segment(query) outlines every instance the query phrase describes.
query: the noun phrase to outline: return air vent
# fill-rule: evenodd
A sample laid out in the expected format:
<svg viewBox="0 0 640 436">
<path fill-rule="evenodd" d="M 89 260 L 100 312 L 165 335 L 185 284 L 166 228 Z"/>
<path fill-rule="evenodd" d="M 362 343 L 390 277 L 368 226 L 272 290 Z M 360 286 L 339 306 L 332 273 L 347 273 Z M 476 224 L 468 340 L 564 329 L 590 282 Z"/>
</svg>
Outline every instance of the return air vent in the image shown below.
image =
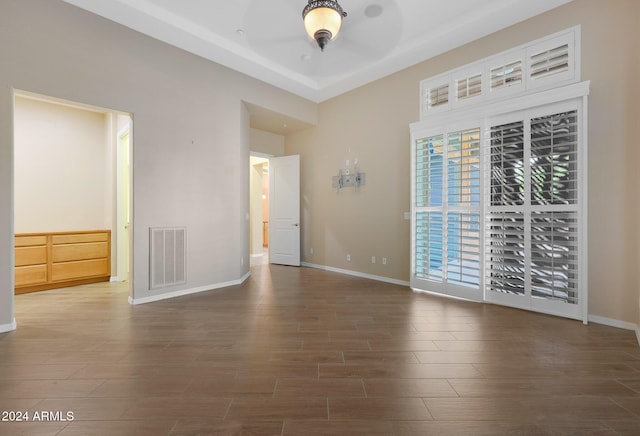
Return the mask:
<svg viewBox="0 0 640 436">
<path fill-rule="evenodd" d="M 174 228 L 150 228 L 150 289 L 160 288 L 182 283 L 186 283 L 186 228 L 182 227 Z"/>
</svg>

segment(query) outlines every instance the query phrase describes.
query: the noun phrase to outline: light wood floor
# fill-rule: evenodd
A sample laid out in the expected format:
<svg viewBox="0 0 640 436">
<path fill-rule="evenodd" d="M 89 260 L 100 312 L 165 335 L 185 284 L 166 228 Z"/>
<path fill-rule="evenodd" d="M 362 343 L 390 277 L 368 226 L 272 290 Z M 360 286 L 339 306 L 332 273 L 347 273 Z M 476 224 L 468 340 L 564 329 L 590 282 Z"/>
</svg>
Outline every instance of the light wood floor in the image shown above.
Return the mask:
<svg viewBox="0 0 640 436">
<path fill-rule="evenodd" d="M 295 435 L 401 435 L 640 435 L 640 350 L 633 332 L 499 307 L 450 300 L 410 292 L 407 288 L 311 269 L 263 265 L 253 267 L 251 278 L 241 286 L 133 307 L 128 305 L 126 288 L 105 284 L 16 296 L 17 331 L 0 335 L 0 410 L 73 413 L 74 421 L 14 423 L 0 422 L 1 435 L 197 435 L 220 434 Z"/>
</svg>

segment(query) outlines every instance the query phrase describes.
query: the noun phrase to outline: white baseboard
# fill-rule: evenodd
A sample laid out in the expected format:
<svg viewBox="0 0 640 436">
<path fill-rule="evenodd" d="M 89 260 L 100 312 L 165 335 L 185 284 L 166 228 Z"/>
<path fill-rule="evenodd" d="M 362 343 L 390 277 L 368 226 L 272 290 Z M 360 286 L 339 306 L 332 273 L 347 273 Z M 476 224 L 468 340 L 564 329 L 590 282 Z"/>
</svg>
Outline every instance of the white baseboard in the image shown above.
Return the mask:
<svg viewBox="0 0 640 436">
<path fill-rule="evenodd" d="M 14 318 L 12 322 L 8 324 L 0 324 L 0 333 L 4 333 L 9 332 L 15 330 L 17 326 L 15 318 Z"/>
<path fill-rule="evenodd" d="M 591 322 L 617 328 L 634 331 L 636 336 L 636 340 L 640 346 L 640 327 L 636 324 L 604 317 L 592 315 L 588 315 L 588 321 Z"/>
<path fill-rule="evenodd" d="M 302 266 L 317 269 L 333 272 L 344 274 L 367 279 L 388 283 L 403 286 L 409 286 L 409 282 L 390 278 L 382 276 L 368 274 L 350 270 L 343 269 L 322 265 L 314 264 L 306 262 L 302 262 Z"/>
<path fill-rule="evenodd" d="M 634 331 L 638 334 L 638 325 L 631 323 L 614 319 L 593 315 L 588 315 L 588 321 L 591 322 L 617 328 Z"/>
<path fill-rule="evenodd" d="M 248 272 L 239 279 L 226 282 L 213 284 L 199 287 L 170 292 L 165 293 L 148 297 L 138 298 L 132 298 L 130 295 L 128 299 L 130 305 L 136 305 L 150 303 L 192 294 L 209 291 L 241 284 L 249 278 L 251 272 Z"/>
</svg>

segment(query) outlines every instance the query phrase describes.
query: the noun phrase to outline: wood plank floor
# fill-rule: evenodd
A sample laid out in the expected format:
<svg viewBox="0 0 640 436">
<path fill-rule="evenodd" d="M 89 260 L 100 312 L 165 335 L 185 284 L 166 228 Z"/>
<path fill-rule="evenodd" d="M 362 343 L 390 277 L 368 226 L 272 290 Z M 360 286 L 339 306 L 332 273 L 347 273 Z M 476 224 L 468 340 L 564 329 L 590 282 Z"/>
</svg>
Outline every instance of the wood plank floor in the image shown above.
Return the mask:
<svg viewBox="0 0 640 436">
<path fill-rule="evenodd" d="M 252 267 L 252 276 L 241 286 L 133 307 L 128 304 L 126 288 L 108 283 L 16 296 L 17 331 L 0 335 L 0 411 L 29 411 L 32 422 L 0 422 L 0 435 L 165 435 L 178 436 L 220 434 L 295 435 L 640 435 L 640 350 L 633 332 L 489 305 L 475 304 L 413 293 L 406 288 L 312 269 L 262 265 Z M 33 422 L 35 412 L 73 412 L 74 421 Z"/>
</svg>

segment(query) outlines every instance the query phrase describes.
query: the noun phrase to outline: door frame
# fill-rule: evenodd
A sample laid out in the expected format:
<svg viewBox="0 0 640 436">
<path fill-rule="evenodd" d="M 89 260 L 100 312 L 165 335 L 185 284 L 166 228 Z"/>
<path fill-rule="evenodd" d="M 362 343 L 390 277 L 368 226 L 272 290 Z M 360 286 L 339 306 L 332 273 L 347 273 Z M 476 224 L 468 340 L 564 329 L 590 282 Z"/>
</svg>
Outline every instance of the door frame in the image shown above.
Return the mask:
<svg viewBox="0 0 640 436">
<path fill-rule="evenodd" d="M 249 155 L 250 157 L 249 165 L 251 168 L 251 157 L 263 159 L 270 161 L 271 158 L 276 157 L 274 155 L 260 152 L 250 151 Z M 251 229 L 253 225 L 251 214 L 250 213 L 249 226 L 249 251 L 250 257 L 258 257 L 263 255 L 261 254 L 251 254 L 253 241 L 252 233 Z M 249 179 L 249 203 L 251 209 L 251 192 L 252 194 L 251 183 Z M 269 198 L 270 201 L 270 195 Z"/>
</svg>

